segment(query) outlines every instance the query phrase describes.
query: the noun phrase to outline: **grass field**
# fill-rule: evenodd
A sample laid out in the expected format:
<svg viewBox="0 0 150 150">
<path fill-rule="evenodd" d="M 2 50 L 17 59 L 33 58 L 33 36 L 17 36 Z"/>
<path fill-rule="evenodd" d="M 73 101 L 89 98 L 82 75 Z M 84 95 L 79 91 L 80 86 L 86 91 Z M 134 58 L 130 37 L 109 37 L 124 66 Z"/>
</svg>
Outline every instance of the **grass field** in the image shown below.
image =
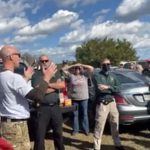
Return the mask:
<svg viewBox="0 0 150 150">
<path fill-rule="evenodd" d="M 120 130 L 121 131 L 120 135 L 122 143 L 122 144 L 125 148 L 125 150 L 150 150 L 150 132 L 147 128 L 147 125 L 145 124 L 137 124 L 133 126 L 131 126 L 121 127 Z M 92 150 L 93 146 L 93 133 L 91 132 L 89 136 L 87 136 L 82 133 L 80 133 L 74 136 L 71 136 L 71 129 L 70 124 L 65 123 L 63 126 L 64 132 L 63 131 L 64 140 L 65 150 Z M 106 126 L 105 129 L 103 136 L 102 142 L 102 146 L 101 150 L 115 150 L 114 147 L 113 143 L 109 130 L 109 126 Z M 48 133 L 45 140 L 45 144 L 46 150 L 54 150 L 52 136 L 51 132 L 49 133 Z M 31 142 L 32 144 L 32 148 L 33 146 L 33 142 Z"/>
</svg>

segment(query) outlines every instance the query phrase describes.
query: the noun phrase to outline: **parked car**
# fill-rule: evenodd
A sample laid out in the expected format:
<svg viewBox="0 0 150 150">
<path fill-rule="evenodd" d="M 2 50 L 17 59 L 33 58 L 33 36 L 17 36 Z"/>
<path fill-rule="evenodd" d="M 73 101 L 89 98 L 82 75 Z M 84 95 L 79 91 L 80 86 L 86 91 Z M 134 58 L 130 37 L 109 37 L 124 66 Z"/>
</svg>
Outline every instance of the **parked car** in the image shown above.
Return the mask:
<svg viewBox="0 0 150 150">
<path fill-rule="evenodd" d="M 120 88 L 120 92 L 116 95 L 115 94 L 115 98 L 119 112 L 120 118 L 119 116 L 120 124 L 124 125 L 128 125 L 132 124 L 136 122 L 142 121 L 146 121 L 150 120 L 150 80 L 149 80 L 142 75 L 134 71 L 127 69 L 113 69 L 111 72 L 116 75 L 119 80 L 121 84 Z"/>
</svg>

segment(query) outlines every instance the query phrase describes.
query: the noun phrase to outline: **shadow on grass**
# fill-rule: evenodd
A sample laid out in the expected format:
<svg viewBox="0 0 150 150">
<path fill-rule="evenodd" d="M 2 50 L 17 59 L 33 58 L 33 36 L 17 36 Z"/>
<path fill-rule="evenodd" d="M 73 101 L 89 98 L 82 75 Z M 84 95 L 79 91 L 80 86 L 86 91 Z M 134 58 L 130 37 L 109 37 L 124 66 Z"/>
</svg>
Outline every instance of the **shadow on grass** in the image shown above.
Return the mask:
<svg viewBox="0 0 150 150">
<path fill-rule="evenodd" d="M 80 150 L 92 150 L 93 148 L 93 143 L 85 141 L 83 141 L 79 139 L 73 139 L 69 140 L 71 139 L 65 137 L 64 140 L 64 142 L 65 146 L 69 146 L 71 150 L 71 147 L 73 147 Z M 101 150 L 115 150 L 115 146 L 111 145 L 102 145 Z M 125 150 L 135 150 L 135 149 L 128 146 L 127 146 L 123 148 L 125 148 Z"/>
<path fill-rule="evenodd" d="M 150 139 L 149 141 L 150 137 L 150 133 L 142 133 L 141 132 L 133 134 L 136 136 L 130 138 L 128 137 L 129 138 L 122 137 L 121 140 L 126 141 L 132 141 L 138 145 L 140 145 L 146 148 L 150 148 Z M 147 138 L 147 140 L 143 139 L 145 140 L 135 138 L 137 135 L 138 137 L 141 136 Z"/>
</svg>

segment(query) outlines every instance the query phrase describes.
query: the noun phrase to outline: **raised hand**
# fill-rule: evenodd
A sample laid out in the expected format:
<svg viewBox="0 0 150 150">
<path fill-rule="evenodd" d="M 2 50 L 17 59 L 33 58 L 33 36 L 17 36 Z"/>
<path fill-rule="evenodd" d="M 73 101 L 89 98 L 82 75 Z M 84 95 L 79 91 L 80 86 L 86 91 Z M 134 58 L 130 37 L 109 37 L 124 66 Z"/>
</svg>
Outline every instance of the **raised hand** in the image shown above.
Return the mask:
<svg viewBox="0 0 150 150">
<path fill-rule="evenodd" d="M 30 66 L 26 69 L 24 69 L 24 77 L 27 81 L 31 79 L 34 72 L 33 68 Z"/>
<path fill-rule="evenodd" d="M 49 82 L 52 77 L 54 76 L 57 71 L 57 65 L 52 62 L 49 66 L 50 67 L 44 68 L 46 67 L 42 67 L 43 76 L 45 81 L 48 82 Z"/>
</svg>

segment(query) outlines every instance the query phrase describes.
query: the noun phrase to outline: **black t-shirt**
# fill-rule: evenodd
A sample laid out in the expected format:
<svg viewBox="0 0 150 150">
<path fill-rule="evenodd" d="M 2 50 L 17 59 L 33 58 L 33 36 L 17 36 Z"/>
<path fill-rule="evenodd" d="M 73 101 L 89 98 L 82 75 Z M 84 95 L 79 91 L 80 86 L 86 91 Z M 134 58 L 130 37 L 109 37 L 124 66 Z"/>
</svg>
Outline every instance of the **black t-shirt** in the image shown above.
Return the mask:
<svg viewBox="0 0 150 150">
<path fill-rule="evenodd" d="M 51 103 L 49 104 L 55 103 L 59 103 L 59 90 L 55 90 L 55 91 L 51 93 L 45 94 L 44 101 L 41 103 Z M 31 81 L 32 81 L 32 86 L 34 87 L 38 86 L 39 83 L 43 76 L 42 71 L 41 70 L 37 70 L 34 74 Z M 59 79 L 61 79 L 60 71 L 59 73 L 58 71 L 50 81 L 50 83 L 54 83 L 55 82 Z"/>
</svg>

